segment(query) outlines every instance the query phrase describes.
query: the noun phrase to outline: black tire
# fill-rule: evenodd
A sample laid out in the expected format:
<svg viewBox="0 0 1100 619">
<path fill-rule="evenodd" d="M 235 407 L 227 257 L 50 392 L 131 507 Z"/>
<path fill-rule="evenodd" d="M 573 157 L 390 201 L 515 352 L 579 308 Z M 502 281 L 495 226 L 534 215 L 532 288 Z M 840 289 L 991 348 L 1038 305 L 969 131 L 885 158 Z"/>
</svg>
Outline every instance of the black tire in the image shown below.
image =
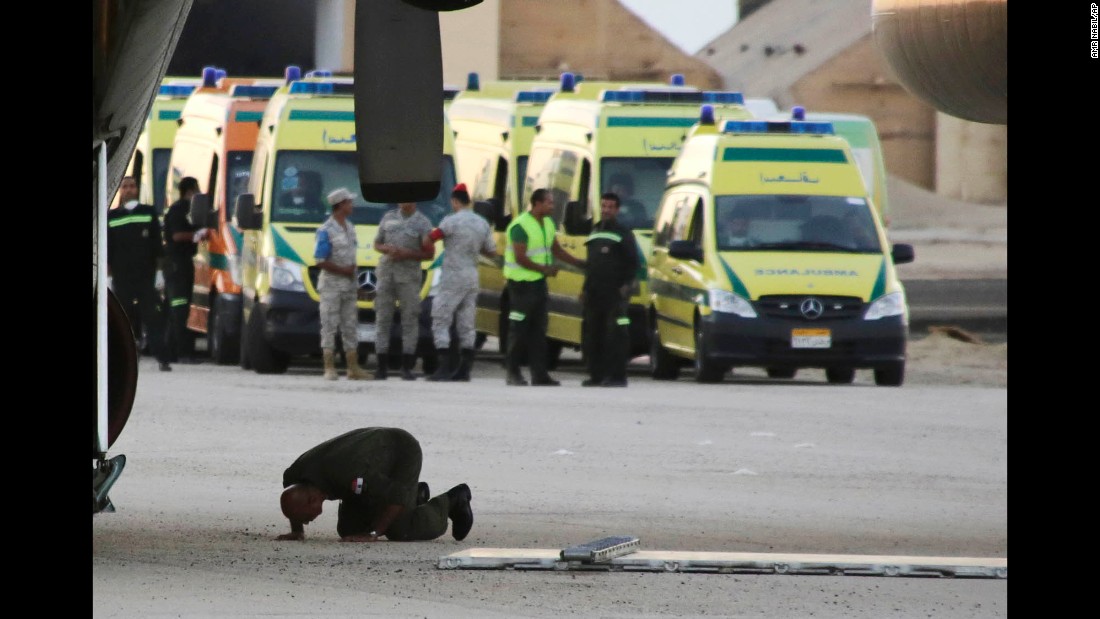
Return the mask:
<svg viewBox="0 0 1100 619">
<path fill-rule="evenodd" d="M 260 374 L 278 374 L 285 373 L 289 364 L 289 355 L 271 347 L 264 336 L 263 329 L 264 322 L 261 308 L 257 306 L 253 310 L 249 319 L 248 328 L 249 333 L 248 337 L 250 362 L 254 371 Z"/>
<path fill-rule="evenodd" d="M 649 369 L 651 376 L 654 380 L 674 380 L 678 378 L 680 371 L 680 361 L 666 350 L 661 343 L 655 320 L 654 322 L 650 339 Z"/>
<path fill-rule="evenodd" d="M 904 383 L 905 365 L 905 361 L 896 361 L 884 366 L 881 366 L 874 369 L 874 376 L 875 384 L 881 386 L 900 386 Z"/>
<path fill-rule="evenodd" d="M 230 365 L 235 363 L 239 360 L 240 340 L 227 334 L 224 326 L 225 322 L 224 317 L 220 316 L 221 309 L 216 300 L 216 291 L 212 291 L 211 296 L 213 300 L 209 314 L 208 335 L 208 345 L 210 358 L 218 365 Z"/>
<path fill-rule="evenodd" d="M 788 368 L 770 367 L 766 369 L 766 371 L 769 378 L 778 379 L 793 379 L 797 372 L 797 368 Z"/>
<path fill-rule="evenodd" d="M 716 383 L 721 382 L 726 371 L 727 367 L 708 358 L 702 328 L 696 322 L 695 333 L 695 339 L 694 376 L 696 382 L 703 383 Z"/>
<path fill-rule="evenodd" d="M 854 381 L 855 373 L 854 368 L 827 368 L 825 371 L 827 381 L 832 384 L 850 384 Z"/>
</svg>

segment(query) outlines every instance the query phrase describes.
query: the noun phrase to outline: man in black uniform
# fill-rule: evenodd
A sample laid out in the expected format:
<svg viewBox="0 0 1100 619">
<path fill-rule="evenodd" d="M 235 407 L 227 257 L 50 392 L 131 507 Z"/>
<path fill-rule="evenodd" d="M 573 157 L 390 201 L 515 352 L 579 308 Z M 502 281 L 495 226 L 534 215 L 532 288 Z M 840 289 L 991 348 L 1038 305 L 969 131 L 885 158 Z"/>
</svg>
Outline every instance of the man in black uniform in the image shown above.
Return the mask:
<svg viewBox="0 0 1100 619">
<path fill-rule="evenodd" d="M 138 186 L 133 176 L 127 176 L 122 179 L 119 189 L 119 206 L 109 211 L 107 219 L 107 266 L 113 292 L 122 305 L 132 326 L 137 324 L 138 317 L 147 330 L 151 351 L 157 360 L 161 371 L 171 370 L 164 344 L 164 316 L 155 286 L 155 278 L 158 260 L 163 254 L 160 225 L 154 206 L 138 204 Z"/>
<path fill-rule="evenodd" d="M 192 260 L 197 251 L 197 241 L 201 239 L 203 231 L 196 231 L 189 218 L 191 197 L 200 191 L 198 181 L 192 177 L 184 177 L 178 184 L 179 199 L 167 208 L 164 219 L 165 265 L 164 271 L 169 310 L 166 346 L 170 356 L 182 363 L 189 364 L 198 362 L 194 357 L 194 338 L 187 326 L 194 280 L 194 266 Z"/>
<path fill-rule="evenodd" d="M 452 535 L 456 540 L 464 540 L 473 525 L 469 486 L 463 483 L 429 500 L 425 496 L 418 500 L 418 492 L 427 495 L 427 484 L 418 483 L 422 462 L 422 453 L 418 441 L 404 429 L 371 427 L 351 431 L 317 445 L 303 454 L 284 472 L 281 510 L 291 523 L 291 533 L 278 535 L 278 540 L 304 540 L 304 525 L 321 514 L 323 501 L 339 499 L 337 530 L 343 542 L 376 542 L 381 535 L 392 541 L 435 540 L 447 531 L 448 518 L 453 522 Z"/>
<path fill-rule="evenodd" d="M 629 345 L 629 320 L 627 310 L 639 263 L 638 251 L 633 231 L 616 221 L 620 206 L 618 194 L 608 192 L 601 195 L 601 221 L 597 223 L 586 241 L 587 259 L 582 295 L 584 310 L 583 344 L 589 378 L 582 382 L 582 386 L 625 387 Z"/>
</svg>

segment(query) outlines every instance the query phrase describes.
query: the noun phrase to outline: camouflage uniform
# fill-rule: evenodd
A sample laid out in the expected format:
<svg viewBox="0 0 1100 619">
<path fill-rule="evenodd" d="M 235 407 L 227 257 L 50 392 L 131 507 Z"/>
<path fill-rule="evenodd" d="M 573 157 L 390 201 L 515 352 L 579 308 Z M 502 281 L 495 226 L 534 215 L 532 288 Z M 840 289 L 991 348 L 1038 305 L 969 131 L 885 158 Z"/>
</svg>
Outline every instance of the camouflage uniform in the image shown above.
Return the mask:
<svg viewBox="0 0 1100 619">
<path fill-rule="evenodd" d="M 380 358 L 387 354 L 389 349 L 395 302 L 400 303 L 403 353 L 407 355 L 415 354 L 418 337 L 418 324 L 420 308 L 420 290 L 422 286 L 422 273 L 420 261 L 414 260 L 393 260 L 387 255 L 381 255 L 377 270 L 377 293 L 375 302 L 376 320 L 376 351 Z M 398 208 L 387 212 L 379 223 L 375 246 L 387 244 L 415 251 L 421 251 L 423 237 L 430 233 L 432 226 L 427 217 L 418 210 L 409 216 L 404 216 Z"/>
<path fill-rule="evenodd" d="M 357 294 L 357 278 L 340 275 L 322 270 L 318 279 L 318 291 L 320 295 L 321 348 L 333 349 L 335 345 L 335 334 L 339 328 L 345 351 L 355 351 L 358 345 Z M 356 265 L 357 238 L 354 225 L 349 219 L 343 227 L 331 215 L 318 230 L 318 251 L 323 252 L 321 239 L 322 234 L 327 235 L 328 256 L 316 255 L 317 260 L 326 259 L 338 266 Z"/>
<path fill-rule="evenodd" d="M 479 288 L 478 267 L 478 254 L 483 251 L 496 252 L 496 246 L 489 224 L 484 218 L 469 209 L 464 209 L 444 217 L 438 227 L 444 235 L 444 250 L 439 291 L 435 296 L 432 309 L 432 331 L 436 350 L 443 350 L 450 346 L 450 326 L 455 323 L 461 349 L 474 349 L 476 301 Z"/>
</svg>

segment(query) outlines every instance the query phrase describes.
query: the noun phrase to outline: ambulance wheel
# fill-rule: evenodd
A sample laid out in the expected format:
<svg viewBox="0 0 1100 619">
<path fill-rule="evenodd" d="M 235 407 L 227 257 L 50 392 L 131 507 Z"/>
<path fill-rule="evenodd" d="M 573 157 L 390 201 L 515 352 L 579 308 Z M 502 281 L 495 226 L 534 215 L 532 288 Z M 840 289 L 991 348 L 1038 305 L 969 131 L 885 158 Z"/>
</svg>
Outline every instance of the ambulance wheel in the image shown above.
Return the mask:
<svg viewBox="0 0 1100 619">
<path fill-rule="evenodd" d="M 896 361 L 883 366 L 874 368 L 874 378 L 876 385 L 883 386 L 901 386 L 904 380 L 905 366 L 905 361 Z"/>
<path fill-rule="evenodd" d="M 797 372 L 797 368 L 785 368 L 769 367 L 766 370 L 768 378 L 779 379 L 793 379 Z"/>
<path fill-rule="evenodd" d="M 222 309 L 216 299 L 216 292 L 211 295 L 213 301 L 209 313 L 208 333 L 208 344 L 210 357 L 217 365 L 229 365 L 237 362 L 239 355 L 239 343 L 226 333 L 224 316 L 221 316 Z"/>
<path fill-rule="evenodd" d="M 678 378 L 680 370 L 680 361 L 672 355 L 661 345 L 658 329 L 654 321 L 652 332 L 650 339 L 649 370 L 651 375 L 654 380 L 674 380 Z"/>
<path fill-rule="evenodd" d="M 853 368 L 827 368 L 825 371 L 826 377 L 828 382 L 834 384 L 849 384 L 854 381 L 855 371 Z"/>
<path fill-rule="evenodd" d="M 721 382 L 724 375 L 728 368 L 721 364 L 707 357 L 706 343 L 703 331 L 700 325 L 696 324 L 695 335 L 694 377 L 697 383 L 714 383 Z"/>
<path fill-rule="evenodd" d="M 264 322 L 261 309 L 258 305 L 252 311 L 248 325 L 249 356 L 253 370 L 260 374 L 281 374 L 285 372 L 289 364 L 289 359 L 288 355 L 271 347 L 264 335 L 263 328 Z"/>
</svg>

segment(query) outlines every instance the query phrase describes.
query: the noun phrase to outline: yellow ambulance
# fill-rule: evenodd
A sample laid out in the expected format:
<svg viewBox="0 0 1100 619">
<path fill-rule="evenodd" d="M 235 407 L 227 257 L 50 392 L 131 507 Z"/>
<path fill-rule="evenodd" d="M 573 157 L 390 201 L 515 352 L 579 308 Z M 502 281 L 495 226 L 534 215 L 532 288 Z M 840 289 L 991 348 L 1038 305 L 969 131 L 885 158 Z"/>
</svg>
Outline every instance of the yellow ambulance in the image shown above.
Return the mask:
<svg viewBox="0 0 1100 619">
<path fill-rule="evenodd" d="M 586 256 L 585 241 L 593 224 L 600 219 L 599 198 L 603 192 L 615 191 L 621 199 L 619 221 L 635 231 L 641 263 L 628 312 L 632 356 L 647 353 L 649 332 L 645 310 L 648 299 L 648 274 L 645 265 L 651 245 L 653 222 L 669 169 L 691 127 L 697 122 L 700 104 L 709 103 L 721 118 L 752 118 L 739 92 L 703 91 L 686 85 L 630 84 L 584 81 L 574 86 L 565 75 L 561 89 L 550 99 L 539 118 L 530 152 L 522 194 L 523 204 L 529 204 L 530 194 L 537 188 L 549 188 L 554 200 L 553 218 L 559 232 L 558 240 L 565 250 L 583 260 Z M 579 297 L 583 282 L 583 271 L 558 261 L 559 274 L 549 279 L 548 360 L 552 368 L 563 346 L 580 347 L 583 315 Z M 506 294 L 500 302 L 500 315 L 508 316 Z M 502 321 L 497 336 L 506 341 L 506 321 Z"/>
<path fill-rule="evenodd" d="M 285 78 L 218 78 L 216 73 L 207 71 L 204 82 L 191 96 L 181 113 L 168 168 L 168 181 L 164 189 L 165 204 L 170 204 L 178 198 L 178 184 L 182 178 L 190 176 L 198 181 L 201 193 L 207 195 L 212 209 L 204 222 L 192 222 L 198 227 L 208 228 L 207 237 L 199 245 L 194 261 L 195 278 L 188 324 L 189 328 L 206 336 L 208 351 L 212 360 L 221 365 L 238 362 L 241 327 L 241 272 L 239 263 L 241 234 L 233 225 L 232 207 L 238 195 L 247 191 L 254 150 L 264 109 L 274 92 L 285 83 Z M 296 77 L 300 70 L 288 66 L 287 77 Z"/>
<path fill-rule="evenodd" d="M 718 130 L 712 112 L 704 106 L 700 119 L 671 170 L 656 218 L 650 264 L 649 319 L 652 326 L 650 361 L 653 378 L 672 380 L 689 361 L 698 382 L 718 382 L 734 366 L 764 367 L 772 378 L 793 378 L 799 368 L 822 368 L 829 383 L 852 383 L 856 369 L 872 369 L 877 385 L 899 386 L 904 381 L 909 308 L 894 266 L 914 259 L 911 245 L 889 245 L 884 227 L 847 141 L 835 135 L 831 123 L 803 121 L 725 121 Z"/>
<path fill-rule="evenodd" d="M 524 210 L 519 202 L 528 154 L 539 116 L 546 102 L 558 88 L 558 81 L 490 81 L 482 84 L 476 72 L 468 76 L 466 88 L 457 94 L 447 110 L 447 119 L 453 132 L 457 181 L 466 184 L 477 211 L 492 223 L 499 254 L 497 261 L 480 257 L 479 276 L 484 294 L 479 299 L 477 315 L 479 347 L 483 342 L 486 333 L 497 333 L 499 300 L 504 287 L 502 271 L 504 231 L 510 221 Z M 429 273 L 430 283 L 438 283 L 442 255 L 440 251 Z M 429 299 L 434 293 L 429 289 L 425 293 Z"/>
<path fill-rule="evenodd" d="M 151 105 L 149 113 L 125 174 L 135 178 L 139 187 L 139 202 L 152 205 L 160 216 L 169 202 L 165 202 L 165 191 L 169 160 L 180 116 L 188 97 L 202 83 L 200 78 L 165 77 Z"/>
<path fill-rule="evenodd" d="M 331 213 L 325 196 L 339 186 L 358 194 L 359 183 L 352 78 L 316 76 L 295 81 L 274 94 L 263 115 L 253 159 L 248 192 L 239 197 L 235 211 L 238 228 L 243 231 L 242 252 L 243 325 L 240 360 L 241 366 L 259 373 L 284 373 L 293 356 L 320 355 L 319 295 L 316 288 L 319 269 L 313 256 L 316 230 Z M 377 281 L 374 272 L 379 256 L 372 246 L 382 216 L 397 205 L 368 202 L 358 197 L 352 216 L 359 244 L 359 353 L 363 360 L 373 348 L 375 328 L 374 301 Z M 449 196 L 455 183 L 452 135 L 445 122 L 440 191 L 434 200 L 417 203 L 419 208 L 434 225 L 451 210 Z M 435 359 L 430 330 L 424 326 L 430 317 L 423 314 L 417 352 L 423 359 L 423 371 L 433 372 Z M 391 342 L 390 350 L 400 352 L 401 346 Z M 391 333 L 399 339 L 401 330 L 395 327 Z"/>
</svg>

